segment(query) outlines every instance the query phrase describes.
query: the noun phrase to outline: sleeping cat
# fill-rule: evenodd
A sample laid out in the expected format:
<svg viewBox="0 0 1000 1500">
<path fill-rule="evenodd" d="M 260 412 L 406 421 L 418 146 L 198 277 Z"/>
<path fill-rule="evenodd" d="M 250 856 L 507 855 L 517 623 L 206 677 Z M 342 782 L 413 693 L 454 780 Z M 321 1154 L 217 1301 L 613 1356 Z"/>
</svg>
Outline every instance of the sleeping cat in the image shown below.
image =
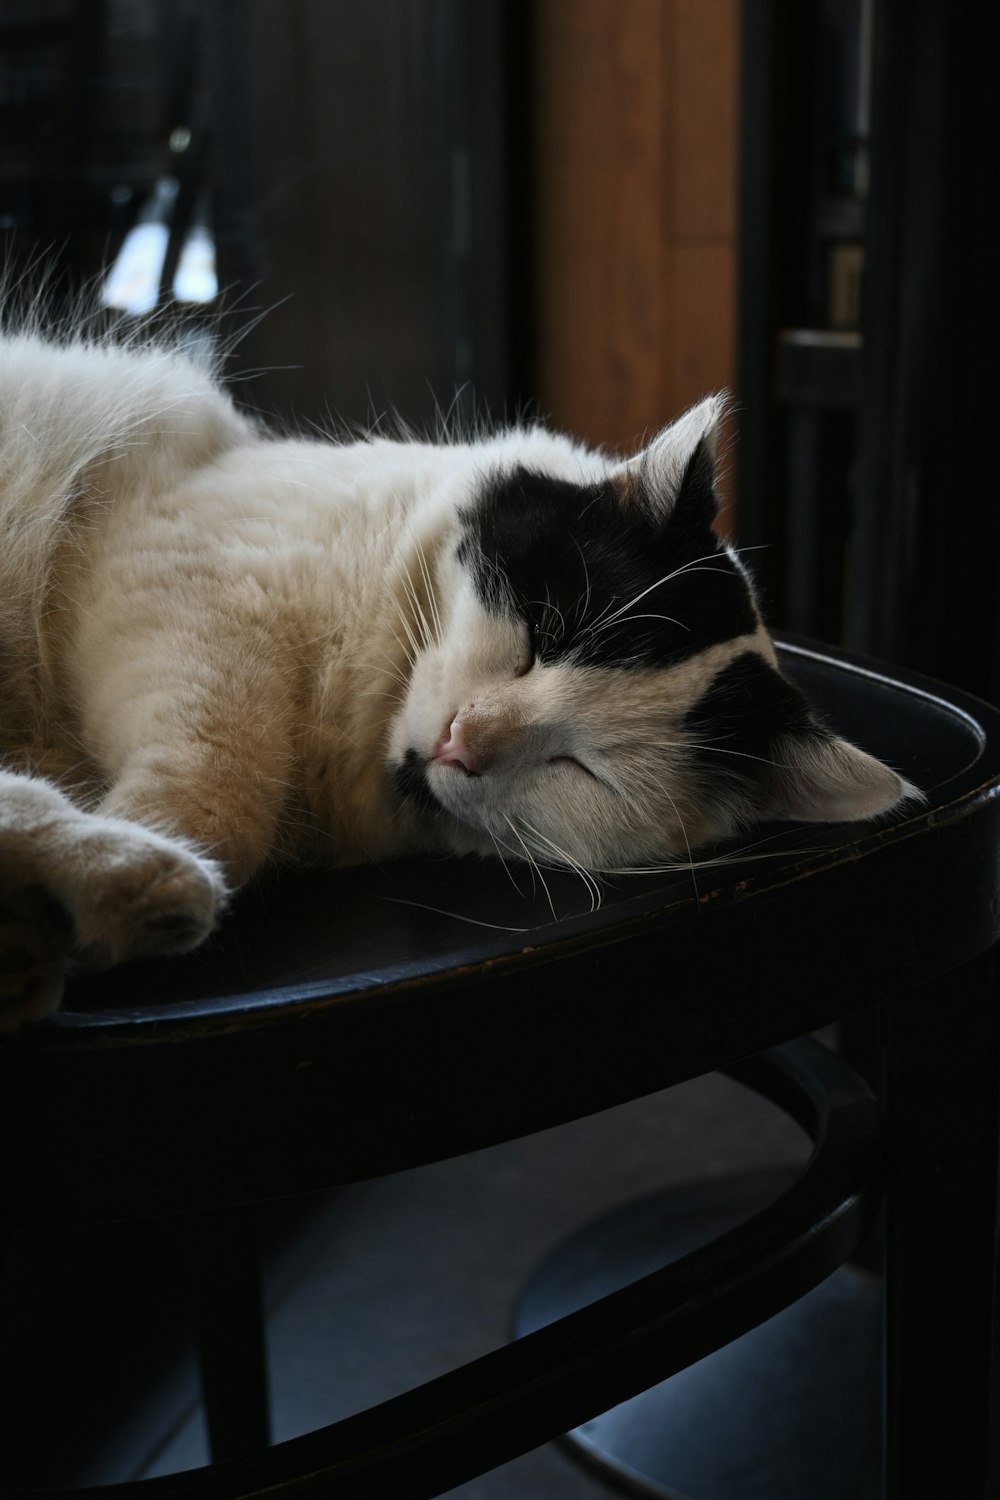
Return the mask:
<svg viewBox="0 0 1000 1500">
<path fill-rule="evenodd" d="M 42 336 L 29 330 L 0 336 L 0 1025 L 43 1016 L 58 1004 L 66 966 L 190 949 L 210 933 L 233 891 L 269 861 L 324 861 L 344 865 L 427 851 L 504 855 L 599 872 L 658 868 L 762 819 L 867 819 L 893 808 L 914 791 L 891 769 L 825 730 L 778 668 L 747 572 L 714 532 L 713 467 L 722 400 L 704 399 L 627 460 L 611 457 L 539 428 L 511 428 L 467 442 L 283 440 L 238 411 L 217 381 L 176 349 Z"/>
</svg>

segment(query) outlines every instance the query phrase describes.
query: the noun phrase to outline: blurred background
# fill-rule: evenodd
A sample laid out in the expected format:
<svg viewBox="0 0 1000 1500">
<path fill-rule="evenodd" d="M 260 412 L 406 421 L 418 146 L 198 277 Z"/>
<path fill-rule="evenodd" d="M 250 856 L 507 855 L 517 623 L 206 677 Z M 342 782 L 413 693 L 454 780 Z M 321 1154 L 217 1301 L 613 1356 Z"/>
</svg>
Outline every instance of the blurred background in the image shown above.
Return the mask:
<svg viewBox="0 0 1000 1500">
<path fill-rule="evenodd" d="M 988 151 L 985 6 L 882 0 L 179 0 L 0 0 L 0 230 L 12 279 L 53 264 L 56 296 L 88 277 L 125 319 L 175 301 L 238 340 L 226 368 L 239 400 L 292 426 L 452 420 L 541 416 L 593 443 L 627 450 L 707 391 L 728 388 L 736 398 L 722 480 L 727 526 L 749 554 L 773 624 L 920 669 L 998 699 L 997 512 L 988 491 L 985 199 Z"/>
</svg>

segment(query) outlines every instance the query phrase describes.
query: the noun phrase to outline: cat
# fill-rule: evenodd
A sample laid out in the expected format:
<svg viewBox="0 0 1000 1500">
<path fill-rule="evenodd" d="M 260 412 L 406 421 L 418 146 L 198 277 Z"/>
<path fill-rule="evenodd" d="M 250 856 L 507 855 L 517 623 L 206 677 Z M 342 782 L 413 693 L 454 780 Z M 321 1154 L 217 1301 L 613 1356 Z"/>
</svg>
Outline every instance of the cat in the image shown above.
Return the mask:
<svg viewBox="0 0 1000 1500">
<path fill-rule="evenodd" d="M 872 819 L 918 793 L 892 769 L 825 729 L 779 668 L 747 568 L 716 531 L 714 468 L 724 397 L 706 397 L 627 459 L 589 448 L 541 426 L 519 425 L 464 439 L 281 437 L 238 409 L 218 378 L 174 346 L 20 328 L 0 337 L 0 1027 L 47 1016 L 59 1003 L 67 968 L 190 949 L 210 933 L 238 888 L 268 862 L 325 860 L 341 866 L 430 851 L 522 858 L 596 873 L 662 867 L 760 821 Z"/>
</svg>

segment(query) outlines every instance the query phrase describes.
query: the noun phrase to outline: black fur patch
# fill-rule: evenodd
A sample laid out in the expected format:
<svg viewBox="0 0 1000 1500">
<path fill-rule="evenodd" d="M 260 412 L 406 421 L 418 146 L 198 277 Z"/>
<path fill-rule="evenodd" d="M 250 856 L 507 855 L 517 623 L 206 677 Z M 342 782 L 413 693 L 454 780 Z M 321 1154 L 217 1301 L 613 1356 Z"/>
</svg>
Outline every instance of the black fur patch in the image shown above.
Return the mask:
<svg viewBox="0 0 1000 1500">
<path fill-rule="evenodd" d="M 693 739 L 693 753 L 703 786 L 732 789 L 743 782 L 758 786 L 773 779 L 776 745 L 782 736 L 822 739 L 827 735 L 813 715 L 802 693 L 754 651 L 740 654 L 716 675 L 704 693 L 686 716 L 684 726 Z"/>
<path fill-rule="evenodd" d="M 406 751 L 403 761 L 394 768 L 394 779 L 397 791 L 403 799 L 411 802 L 426 811 L 438 812 L 442 810 L 429 785 L 424 761 L 415 749 L 411 748 Z"/>
<path fill-rule="evenodd" d="M 493 613 L 517 612 L 531 627 L 537 659 L 546 662 L 569 656 L 583 662 L 620 667 L 671 665 L 715 643 L 755 630 L 757 619 L 750 585 L 710 527 L 715 511 L 710 465 L 697 450 L 674 508 L 664 520 L 641 500 L 625 500 L 612 481 L 583 487 L 522 468 L 494 476 L 464 515 L 466 533 L 460 552 L 485 607 Z"/>
</svg>

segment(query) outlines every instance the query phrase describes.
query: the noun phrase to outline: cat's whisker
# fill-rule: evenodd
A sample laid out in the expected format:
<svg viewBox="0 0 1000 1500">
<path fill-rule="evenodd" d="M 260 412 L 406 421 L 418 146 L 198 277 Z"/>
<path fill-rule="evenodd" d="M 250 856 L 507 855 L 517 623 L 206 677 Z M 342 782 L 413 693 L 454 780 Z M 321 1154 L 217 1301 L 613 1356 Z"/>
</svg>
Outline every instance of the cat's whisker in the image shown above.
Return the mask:
<svg viewBox="0 0 1000 1500">
<path fill-rule="evenodd" d="M 787 839 L 787 831 L 783 830 L 764 839 L 721 854 L 704 856 L 691 860 L 669 860 L 643 865 L 626 865 L 602 867 L 598 873 L 605 875 L 636 876 L 653 876 L 665 874 L 675 874 L 692 870 L 703 871 L 726 868 L 761 861 L 787 859 L 789 851 L 788 846 L 777 850 L 756 852 L 759 843 L 767 842 L 771 839 Z M 795 845 L 793 850 L 797 855 L 810 856 L 821 852 L 820 848 L 806 845 L 802 846 Z"/>
<path fill-rule="evenodd" d="M 479 558 L 480 565 L 492 582 L 498 600 L 510 600 L 512 596 L 510 582 L 506 573 L 496 559 L 491 559 L 484 553 L 480 551 Z"/>
<path fill-rule="evenodd" d="M 505 844 L 501 845 L 516 858 L 526 863 L 531 877 L 533 895 L 537 893 L 539 868 L 533 857 L 511 821 L 506 814 L 501 814 L 507 823 L 520 846 L 519 850 Z"/>
<path fill-rule="evenodd" d="M 538 850 L 526 850 L 525 840 L 518 835 L 520 848 L 516 848 L 502 839 L 492 829 L 489 833 L 490 839 L 521 865 L 528 864 L 532 877 L 532 894 L 537 893 L 536 873 L 543 869 L 552 872 L 565 873 L 566 866 L 548 857 L 542 859 Z"/>
<path fill-rule="evenodd" d="M 542 873 L 541 867 L 513 822 L 506 814 L 502 814 L 506 823 L 522 848 L 529 863 L 537 874 L 554 921 L 559 920 L 557 915 L 549 887 Z"/>
<path fill-rule="evenodd" d="M 583 567 L 585 584 L 584 593 L 578 597 L 574 613 L 574 619 L 578 622 L 586 618 L 592 600 L 592 591 L 590 574 L 585 552 L 576 537 L 572 538 L 573 544 L 579 556 Z"/>
<path fill-rule="evenodd" d="M 605 770 L 601 778 L 603 782 L 620 800 L 624 805 L 636 818 L 641 825 L 646 809 L 641 799 L 642 783 L 641 773 L 637 772 L 635 776 L 638 790 L 634 791 L 623 785 L 620 777 Z"/>
<path fill-rule="evenodd" d="M 535 929 L 528 926 L 513 926 L 470 917 L 464 914 L 405 898 L 386 896 L 382 896 L 381 900 L 394 904 L 406 906 L 492 930 L 519 933 L 529 933 Z"/>
<path fill-rule="evenodd" d="M 624 616 L 615 615 L 590 631 L 590 637 L 595 637 L 621 623 L 629 624 L 637 620 L 656 620 L 666 623 L 675 625 L 684 630 L 690 632 L 690 627 L 674 617 L 651 613 L 631 613 Z"/>
<path fill-rule="evenodd" d="M 401 565 L 401 579 L 412 609 L 421 638 L 421 649 L 427 649 L 434 639 L 423 603 L 411 577 L 407 564 L 404 560 Z M 428 604 L 433 610 L 433 595 L 425 563 L 417 543 L 417 555 L 428 593 Z"/>
<path fill-rule="evenodd" d="M 552 602 L 551 598 L 549 585 L 546 583 L 545 599 L 546 625 L 548 622 L 548 616 L 553 615 L 558 616 L 559 627 L 557 632 L 547 632 L 551 635 L 565 634 L 565 620 L 561 610 Z"/>
<path fill-rule="evenodd" d="M 442 622 L 438 607 L 435 587 L 433 583 L 422 543 L 419 538 L 415 538 L 416 554 L 425 586 L 428 606 L 434 628 L 434 639 L 440 641 L 443 635 Z"/>
<path fill-rule="evenodd" d="M 680 576 L 683 574 L 715 574 L 725 577 L 731 577 L 732 575 L 730 571 L 724 568 L 711 567 L 705 566 L 697 566 L 692 563 L 678 570 L 672 577 Z"/>
<path fill-rule="evenodd" d="M 412 650 L 396 631 L 390 628 L 389 632 L 398 645 L 402 656 L 408 667 L 412 669 L 415 661 L 415 657 Z"/>
<path fill-rule="evenodd" d="M 524 894 L 514 877 L 502 850 L 508 847 L 502 844 L 497 835 L 491 831 L 487 830 L 496 851 L 497 856 L 511 884 L 519 897 L 524 900 Z"/>
<path fill-rule="evenodd" d="M 608 614 L 613 608 L 615 604 L 617 596 L 612 596 L 600 611 L 597 612 L 589 622 L 582 634 L 585 640 L 591 635 L 601 626 Z"/>
<path fill-rule="evenodd" d="M 410 681 L 386 651 L 379 648 L 378 653 L 384 660 L 386 665 L 382 670 L 396 681 L 405 692 L 410 686 Z M 380 684 L 371 684 L 361 691 L 373 693 L 373 695 L 384 692 L 384 686 Z"/>
<path fill-rule="evenodd" d="M 560 609 L 552 601 L 547 587 L 545 600 L 525 600 L 526 608 L 535 607 L 542 611 L 541 617 L 538 627 L 538 636 L 549 641 L 557 641 L 561 638 L 565 637 L 566 631 L 565 619 Z M 557 617 L 558 623 L 555 629 L 549 628 L 552 617 Z"/>
<path fill-rule="evenodd" d="M 693 571 L 711 571 L 726 574 L 726 569 L 712 568 L 703 569 L 700 565 L 704 563 L 710 563 L 718 560 L 720 554 L 718 549 L 712 552 L 690 560 L 672 571 L 660 582 L 670 582 L 686 573 Z"/>
<path fill-rule="evenodd" d="M 591 633 L 595 633 L 598 627 L 602 630 L 607 628 L 626 615 L 630 617 L 634 606 L 649 594 L 669 581 L 684 569 L 680 569 L 657 580 L 635 595 L 611 614 L 594 622 Z"/>
<path fill-rule="evenodd" d="M 415 637 L 408 618 L 399 603 L 394 598 L 393 603 L 396 616 L 402 627 L 408 643 L 409 650 L 397 633 L 393 629 L 391 632 L 404 654 L 408 665 L 412 668 L 420 652 L 420 644 Z"/>
<path fill-rule="evenodd" d="M 419 590 L 407 571 L 406 578 L 412 603 L 420 632 L 421 642 L 425 651 L 435 637 L 427 613 L 429 602 L 422 599 Z M 423 561 L 418 554 L 417 560 L 423 572 Z"/>
<path fill-rule="evenodd" d="M 765 544 L 743 545 L 738 546 L 730 543 L 730 550 L 739 555 L 750 552 L 765 550 L 772 550 L 770 544 Z"/>
<path fill-rule="evenodd" d="M 592 622 L 586 634 L 587 638 L 593 638 L 621 620 L 629 621 L 636 618 L 660 619 L 684 629 L 690 629 L 684 623 L 671 617 L 654 615 L 636 615 L 632 613 L 633 606 L 649 593 L 683 575 L 692 572 L 712 572 L 724 576 L 729 576 L 728 571 L 722 568 L 701 567 L 701 564 L 710 562 L 718 557 L 718 552 L 713 552 L 693 559 L 660 578 L 609 614 L 614 601 L 610 602 Z"/>
<path fill-rule="evenodd" d="M 703 752 L 730 756 L 759 763 L 780 770 L 788 770 L 787 766 L 778 761 L 746 751 L 739 751 L 706 741 L 677 741 L 659 740 L 655 742 L 658 748 L 699 753 Z"/>
<path fill-rule="evenodd" d="M 590 872 L 576 859 L 552 840 L 524 819 L 525 829 L 550 848 L 556 855 L 561 863 L 579 876 L 588 892 L 591 913 L 597 910 L 602 903 L 602 894 L 599 884 Z"/>
<path fill-rule="evenodd" d="M 410 687 L 410 681 L 397 667 L 387 653 L 379 651 L 387 665 L 375 669 L 381 675 L 371 682 L 359 686 L 354 690 L 359 695 L 376 699 L 383 699 L 389 702 L 402 703 L 408 694 Z M 397 684 L 396 689 L 391 688 L 390 683 Z"/>
<path fill-rule="evenodd" d="M 661 783 L 661 791 L 673 809 L 686 849 L 691 872 L 693 891 L 697 901 L 699 895 L 698 885 L 694 866 L 692 849 L 685 825 L 675 800 L 666 788 Z"/>
<path fill-rule="evenodd" d="M 402 608 L 398 600 L 393 600 L 395 609 L 413 646 L 416 656 L 426 643 L 426 639 L 419 641 L 413 630 L 421 631 L 422 620 L 416 594 L 405 561 L 401 560 L 399 578 L 413 617 L 412 623 Z"/>
</svg>

